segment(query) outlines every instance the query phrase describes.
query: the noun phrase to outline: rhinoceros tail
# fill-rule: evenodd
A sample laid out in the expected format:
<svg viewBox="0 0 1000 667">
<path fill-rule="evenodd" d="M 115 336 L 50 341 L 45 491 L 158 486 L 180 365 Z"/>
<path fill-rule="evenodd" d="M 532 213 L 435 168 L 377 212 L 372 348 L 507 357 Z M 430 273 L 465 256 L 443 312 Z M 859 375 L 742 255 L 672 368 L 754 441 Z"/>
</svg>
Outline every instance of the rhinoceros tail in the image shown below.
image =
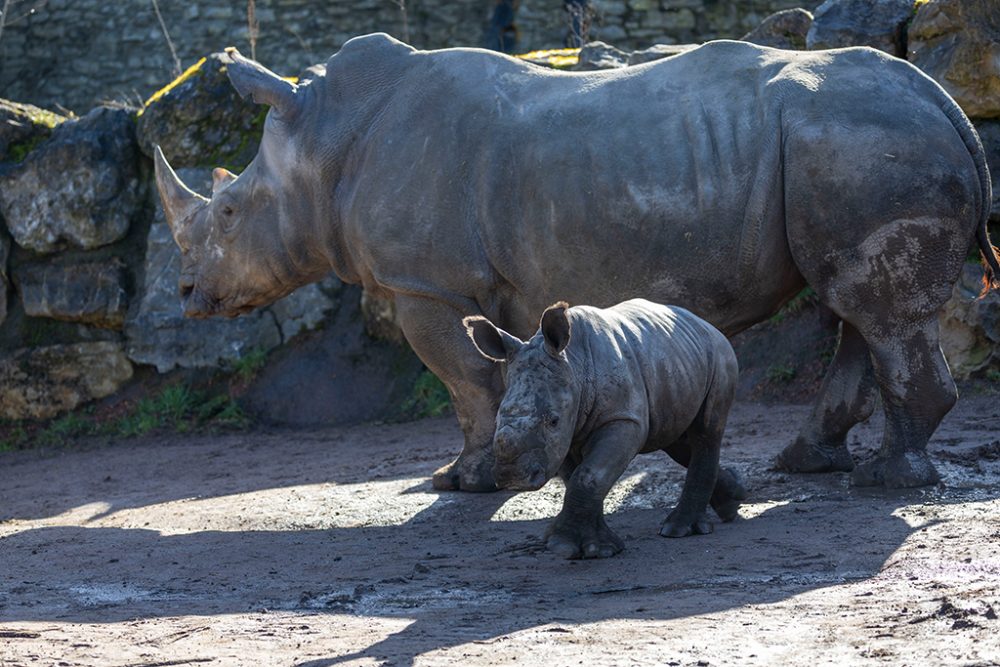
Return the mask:
<svg viewBox="0 0 1000 667">
<path fill-rule="evenodd" d="M 971 123 L 957 104 L 950 96 L 945 95 L 945 102 L 942 108 L 965 143 L 976 166 L 980 183 L 981 196 L 979 208 L 979 218 L 976 234 L 977 243 L 984 265 L 983 289 L 980 293 L 980 298 L 986 295 L 990 289 L 1000 289 L 1000 250 L 991 243 L 987 225 L 991 213 L 992 193 L 991 180 L 983 146 L 979 137 Z"/>
</svg>

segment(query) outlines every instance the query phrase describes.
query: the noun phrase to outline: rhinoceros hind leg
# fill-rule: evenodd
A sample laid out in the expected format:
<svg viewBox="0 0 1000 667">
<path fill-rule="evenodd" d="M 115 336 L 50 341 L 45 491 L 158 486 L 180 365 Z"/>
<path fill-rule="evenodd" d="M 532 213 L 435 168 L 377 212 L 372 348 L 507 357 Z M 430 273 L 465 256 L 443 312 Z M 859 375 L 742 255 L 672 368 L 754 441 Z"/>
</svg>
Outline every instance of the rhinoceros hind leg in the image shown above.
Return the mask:
<svg viewBox="0 0 1000 667">
<path fill-rule="evenodd" d="M 936 484 L 940 478 L 926 451 L 927 443 L 941 421 L 957 400 L 957 391 L 938 341 L 938 324 L 935 316 L 914 328 L 910 334 L 883 342 L 873 341 L 871 345 L 876 376 L 881 390 L 886 418 L 886 424 L 880 449 L 873 459 L 858 466 L 851 477 L 852 484 L 858 486 L 883 485 L 890 488 L 907 488 Z"/>
<path fill-rule="evenodd" d="M 824 379 L 819 396 L 808 419 L 796 439 L 779 454 L 774 465 L 779 470 L 804 473 L 850 471 L 854 468 L 854 461 L 846 445 L 846 435 L 853 426 L 869 417 L 875 408 L 878 389 L 867 344 L 854 326 L 843 321 L 837 351 Z"/>
<path fill-rule="evenodd" d="M 725 467 L 720 467 L 715 486 L 710 500 L 710 504 L 716 513 L 723 522 L 730 522 L 737 518 L 741 501 L 745 500 L 748 494 L 741 477 L 733 468 Z"/>
</svg>

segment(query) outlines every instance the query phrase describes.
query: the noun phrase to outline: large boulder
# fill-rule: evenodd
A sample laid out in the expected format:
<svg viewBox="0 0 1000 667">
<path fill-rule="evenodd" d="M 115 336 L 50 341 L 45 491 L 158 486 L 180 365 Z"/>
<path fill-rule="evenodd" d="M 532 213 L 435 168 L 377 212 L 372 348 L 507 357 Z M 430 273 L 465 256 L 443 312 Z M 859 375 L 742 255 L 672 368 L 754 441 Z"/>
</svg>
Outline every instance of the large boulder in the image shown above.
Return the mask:
<svg viewBox="0 0 1000 667">
<path fill-rule="evenodd" d="M 68 246 L 89 249 L 109 244 L 123 237 L 143 198 L 144 185 L 140 177 L 139 153 L 135 144 L 133 113 L 123 109 L 98 107 L 79 120 L 65 121 L 56 127 L 50 138 L 26 156 L 22 162 L 4 167 L 0 172 L 0 212 L 16 244 L 39 253 L 51 253 Z"/>
<path fill-rule="evenodd" d="M 102 262 L 85 262 L 67 265 L 59 265 L 45 262 L 24 265 L 18 268 L 14 277 L 27 315 L 88 324 L 109 329 L 122 329 L 127 306 L 124 266 L 119 259 Z"/>
<path fill-rule="evenodd" d="M 56 126 L 67 119 L 63 116 L 29 104 L 22 104 L 0 98 L 0 162 L 20 162 L 40 143 L 49 137 Z"/>
<path fill-rule="evenodd" d="M 120 343 L 104 341 L 21 349 L 8 357 L 0 358 L 0 418 L 13 420 L 28 419 L 49 419 L 89 401 L 111 395 L 132 377 L 133 371 Z"/>
<path fill-rule="evenodd" d="M 145 258 L 144 281 L 138 306 L 133 308 L 125 324 L 128 357 L 135 362 L 154 365 L 161 373 L 177 368 L 211 367 L 238 360 L 252 350 L 272 350 L 299 332 L 317 327 L 335 305 L 340 283 L 335 277 L 302 288 L 270 306 L 234 319 L 191 320 L 183 316 L 177 285 L 180 277 L 180 253 L 165 222 L 161 208 L 157 204 L 155 220 L 149 231 Z M 210 169 L 179 169 L 178 174 L 185 182 L 206 194 L 212 189 Z"/>
<path fill-rule="evenodd" d="M 930 0 L 919 6 L 909 30 L 909 60 L 941 84 L 971 118 L 1000 118 L 1000 4 L 995 0 Z"/>
<path fill-rule="evenodd" d="M 776 12 L 767 17 L 752 31 L 743 36 L 740 40 L 760 45 L 782 49 L 801 50 L 806 48 L 806 37 L 811 27 L 813 20 L 813 15 L 807 10 L 800 8 L 794 8 Z"/>
<path fill-rule="evenodd" d="M 236 171 L 249 162 L 256 153 L 267 108 L 240 98 L 229 81 L 226 71 L 232 60 L 227 53 L 214 53 L 197 63 L 147 101 L 138 118 L 137 133 L 141 150 L 151 158 L 155 147 L 159 145 L 174 167 L 225 166 Z"/>
<path fill-rule="evenodd" d="M 984 374 L 988 371 L 1000 369 L 1000 294 L 995 290 L 979 298 L 983 285 L 983 268 L 977 264 L 966 264 L 953 290 L 952 298 L 946 303 L 939 316 L 941 335 L 941 346 L 954 376 L 959 379 Z"/>
<path fill-rule="evenodd" d="M 991 222 L 1000 224 L 1000 120 L 981 120 L 974 123 L 984 147 L 992 181 L 992 197 Z"/>
<path fill-rule="evenodd" d="M 813 20 L 806 36 L 807 49 L 826 49 L 853 46 L 870 46 L 901 58 L 906 57 L 907 25 L 913 15 L 915 0 L 827 0 L 814 11 Z"/>
</svg>

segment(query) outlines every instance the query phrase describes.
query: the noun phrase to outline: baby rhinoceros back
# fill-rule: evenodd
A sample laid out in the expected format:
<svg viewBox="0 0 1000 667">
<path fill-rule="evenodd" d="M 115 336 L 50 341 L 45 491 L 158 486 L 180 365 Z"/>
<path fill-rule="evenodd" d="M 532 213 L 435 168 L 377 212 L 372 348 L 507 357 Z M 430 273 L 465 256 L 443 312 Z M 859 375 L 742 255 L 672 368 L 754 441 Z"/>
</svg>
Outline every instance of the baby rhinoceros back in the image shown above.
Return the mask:
<svg viewBox="0 0 1000 667">
<path fill-rule="evenodd" d="M 719 331 L 687 310 L 636 299 L 605 309 L 557 303 L 544 311 L 537 334 L 525 342 L 480 317 L 466 318 L 464 322 L 477 348 L 486 358 L 505 364 L 505 392 L 498 412 L 494 442 L 497 484 L 504 488 L 536 490 L 558 473 L 567 486 L 563 507 L 548 531 L 547 548 L 568 558 L 609 557 L 619 552 L 624 545 L 603 520 L 604 498 L 636 454 L 662 450 L 688 469 L 680 500 L 661 526 L 660 534 L 674 538 L 712 532 L 706 509 L 710 503 L 723 521 L 733 520 L 745 493 L 734 472 L 718 468 L 722 435 L 735 393 L 738 370 L 733 348 Z"/>
</svg>

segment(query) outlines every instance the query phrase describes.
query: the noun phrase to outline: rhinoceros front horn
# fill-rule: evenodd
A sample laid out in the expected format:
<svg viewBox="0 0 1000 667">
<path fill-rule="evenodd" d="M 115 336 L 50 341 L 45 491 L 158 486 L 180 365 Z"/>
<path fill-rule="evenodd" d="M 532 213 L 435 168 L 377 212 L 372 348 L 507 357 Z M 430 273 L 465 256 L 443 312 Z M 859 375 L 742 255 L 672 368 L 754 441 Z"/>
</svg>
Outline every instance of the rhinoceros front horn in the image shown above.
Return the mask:
<svg viewBox="0 0 1000 667">
<path fill-rule="evenodd" d="M 156 182 L 165 214 L 166 220 L 176 242 L 183 248 L 180 238 L 182 232 L 188 224 L 194 212 L 207 204 L 209 200 L 189 189 L 179 178 L 166 160 L 159 146 L 156 146 L 154 151 L 155 171 Z"/>
<path fill-rule="evenodd" d="M 250 94 L 256 103 L 269 105 L 282 120 L 289 120 L 294 117 L 297 107 L 295 97 L 298 90 L 297 85 L 277 75 L 253 60 L 246 59 L 232 46 L 225 50 L 233 62 L 227 66 L 227 74 L 232 84 L 241 97 L 245 98 Z"/>
</svg>

